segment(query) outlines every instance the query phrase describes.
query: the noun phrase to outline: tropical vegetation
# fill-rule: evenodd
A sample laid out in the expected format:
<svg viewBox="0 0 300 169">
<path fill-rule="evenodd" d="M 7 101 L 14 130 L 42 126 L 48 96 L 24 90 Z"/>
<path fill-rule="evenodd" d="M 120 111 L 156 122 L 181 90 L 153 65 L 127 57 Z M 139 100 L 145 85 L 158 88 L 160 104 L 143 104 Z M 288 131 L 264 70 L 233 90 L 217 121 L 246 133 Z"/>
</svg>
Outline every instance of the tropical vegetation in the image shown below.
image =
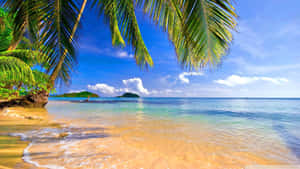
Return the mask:
<svg viewBox="0 0 300 169">
<path fill-rule="evenodd" d="M 83 0 L 2 0 L 0 4 L 7 12 L 12 24 L 7 28 L 7 21 L 1 15 L 0 26 L 3 34 L 12 34 L 12 36 L 4 36 L 8 40 L 0 45 L 7 46 L 2 51 L 12 53 L 18 49 L 25 36 L 34 44 L 34 49 L 30 48 L 31 52 L 37 52 L 42 54 L 35 55 L 26 53 L 25 58 L 8 55 L 1 57 L 0 69 L 5 78 L 12 82 L 14 90 L 19 83 L 27 87 L 40 84 L 38 83 L 27 85 L 28 82 L 33 82 L 34 77 L 33 65 L 39 63 L 46 74 L 43 74 L 46 81 L 48 91 L 54 86 L 55 82 L 63 82 L 68 83 L 77 60 L 75 47 L 78 34 L 77 28 L 80 24 L 84 26 L 81 19 L 83 13 L 86 8 L 92 8 L 96 10 L 100 16 L 104 16 L 105 23 L 109 26 L 111 32 L 112 46 L 124 47 L 126 44 L 133 49 L 137 65 L 146 68 L 153 65 L 152 59 L 142 37 L 136 16 L 136 9 L 142 9 L 144 13 L 150 17 L 151 21 L 167 33 L 170 41 L 173 45 L 176 51 L 178 61 L 181 63 L 183 68 L 192 69 L 200 69 L 206 66 L 214 66 L 218 64 L 229 49 L 232 38 L 232 31 L 234 31 L 236 24 L 236 14 L 231 0 L 92 0 L 88 2 Z M 39 56 L 47 56 L 42 60 L 47 62 L 38 62 Z M 31 58 L 31 61 L 24 59 Z M 7 61 L 10 58 L 13 62 Z M 2 81 L 6 81 L 1 77 Z"/>
<path fill-rule="evenodd" d="M 66 93 L 59 95 L 54 95 L 50 97 L 66 97 L 77 98 L 81 97 L 82 98 L 99 98 L 100 96 L 94 93 L 86 91 L 81 91 L 83 92 L 76 92 Z"/>
<path fill-rule="evenodd" d="M 32 69 L 36 66 L 38 66 L 46 68 L 48 64 L 47 59 L 47 55 L 42 54 L 30 40 L 25 37 L 24 36 L 14 50 L 8 50 L 10 43 L 13 38 L 12 25 L 11 19 L 8 14 L 4 9 L 0 9 L 1 24 L 0 37 L 1 40 L 0 51 L 0 98 L 12 98 L 36 92 L 40 90 L 47 90 L 48 82 L 48 75 L 37 69 Z"/>
</svg>

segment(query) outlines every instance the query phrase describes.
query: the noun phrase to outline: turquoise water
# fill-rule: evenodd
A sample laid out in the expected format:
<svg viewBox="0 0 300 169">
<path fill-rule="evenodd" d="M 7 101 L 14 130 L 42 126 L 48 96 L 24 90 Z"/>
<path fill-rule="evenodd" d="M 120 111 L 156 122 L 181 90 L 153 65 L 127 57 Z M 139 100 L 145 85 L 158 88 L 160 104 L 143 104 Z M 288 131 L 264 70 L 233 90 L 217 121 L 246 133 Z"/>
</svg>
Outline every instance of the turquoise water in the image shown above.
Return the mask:
<svg viewBox="0 0 300 169">
<path fill-rule="evenodd" d="M 136 119 L 142 119 L 141 126 L 144 119 L 152 119 L 167 120 L 176 123 L 192 124 L 189 126 L 195 128 L 201 124 L 220 132 L 227 136 L 240 136 L 246 140 L 254 138 L 246 148 L 250 151 L 254 150 L 265 149 L 268 156 L 283 160 L 289 163 L 299 163 L 300 155 L 300 99 L 263 99 L 227 98 L 141 98 L 137 99 L 115 98 L 103 98 L 91 99 L 89 103 L 78 103 L 84 98 L 50 98 L 50 102 L 47 106 L 48 112 L 58 118 L 68 118 L 83 119 L 98 123 L 102 123 L 106 125 L 120 125 L 125 122 L 122 117 L 128 116 L 133 117 L 139 117 Z M 276 148 L 267 146 L 274 144 L 283 144 L 291 151 L 288 155 L 276 150 Z M 204 138 L 218 144 L 225 144 L 223 139 L 224 137 L 219 136 L 217 137 Z M 118 120 L 106 120 L 108 116 Z"/>
</svg>

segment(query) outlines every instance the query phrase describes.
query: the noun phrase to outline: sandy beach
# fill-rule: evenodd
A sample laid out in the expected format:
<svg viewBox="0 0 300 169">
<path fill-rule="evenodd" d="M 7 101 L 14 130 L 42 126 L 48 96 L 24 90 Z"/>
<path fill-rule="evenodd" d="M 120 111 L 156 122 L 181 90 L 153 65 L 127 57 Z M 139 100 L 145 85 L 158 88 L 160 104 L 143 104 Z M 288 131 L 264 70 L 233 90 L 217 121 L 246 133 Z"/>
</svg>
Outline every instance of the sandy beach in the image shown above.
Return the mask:
<svg viewBox="0 0 300 169">
<path fill-rule="evenodd" d="M 286 159 L 272 158 L 266 155 L 266 150 L 246 151 L 246 145 L 251 145 L 264 146 L 257 142 L 258 138 L 246 138 L 242 137 L 238 134 L 230 135 L 223 134 L 211 129 L 205 125 L 198 125 L 195 130 L 182 130 L 187 127 L 185 123 L 175 123 L 169 120 L 145 119 L 141 116 L 126 116 L 94 118 L 92 122 L 84 119 L 60 119 L 59 124 L 64 123 L 62 127 L 52 121 L 46 110 L 36 109 L 11 108 L 3 111 L 0 116 L 1 120 L 0 127 L 1 136 L 0 159 L 0 168 L 57 168 L 74 168 L 78 169 L 91 168 L 117 168 L 138 169 L 143 168 L 160 169 L 164 168 L 181 169 L 201 168 L 214 169 L 222 169 L 226 168 L 235 169 L 240 169 L 253 164 L 266 165 L 284 165 Z M 290 150 L 281 144 L 273 145 L 279 153 L 286 154 L 290 153 Z M 100 123 L 96 123 L 93 121 L 123 121 L 117 125 L 109 126 L 105 126 Z M 21 141 L 19 137 L 12 137 L 10 133 L 24 133 L 29 141 Z M 218 138 L 222 139 L 222 144 L 217 144 L 209 141 L 209 138 Z M 154 132 L 162 129 L 166 129 L 171 132 Z"/>
<path fill-rule="evenodd" d="M 58 124 L 50 123 L 47 111 L 44 109 L 35 109 L 13 108 L 8 108 L 0 111 L 0 169 L 15 168 L 33 169 L 37 167 L 30 164 L 24 162 L 23 158 L 24 149 L 28 146 L 29 142 L 27 141 L 21 141 L 21 138 L 18 136 L 12 136 L 11 132 L 12 133 L 20 133 L 28 131 L 42 128 L 47 127 L 58 127 Z"/>
</svg>

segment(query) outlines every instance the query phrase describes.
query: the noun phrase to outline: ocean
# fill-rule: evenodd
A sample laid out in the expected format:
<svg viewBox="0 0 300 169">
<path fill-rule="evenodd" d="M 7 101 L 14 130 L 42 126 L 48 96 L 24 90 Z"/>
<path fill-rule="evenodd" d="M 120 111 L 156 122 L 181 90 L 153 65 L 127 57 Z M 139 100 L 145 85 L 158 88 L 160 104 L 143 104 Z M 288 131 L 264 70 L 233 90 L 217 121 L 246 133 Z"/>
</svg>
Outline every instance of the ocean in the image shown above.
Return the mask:
<svg viewBox="0 0 300 169">
<path fill-rule="evenodd" d="M 79 103 L 85 98 L 51 98 L 47 108 L 48 112 L 55 120 L 68 122 L 62 129 L 43 129 L 26 133 L 26 137 L 32 142 L 26 151 L 25 160 L 38 166 L 49 168 L 165 168 L 218 168 L 222 169 L 245 168 L 255 165 L 300 165 L 300 99 L 260 98 L 93 98 L 87 103 Z M 56 139 L 58 134 L 67 133 L 66 137 Z M 41 151 L 45 153 L 35 154 Z"/>
</svg>

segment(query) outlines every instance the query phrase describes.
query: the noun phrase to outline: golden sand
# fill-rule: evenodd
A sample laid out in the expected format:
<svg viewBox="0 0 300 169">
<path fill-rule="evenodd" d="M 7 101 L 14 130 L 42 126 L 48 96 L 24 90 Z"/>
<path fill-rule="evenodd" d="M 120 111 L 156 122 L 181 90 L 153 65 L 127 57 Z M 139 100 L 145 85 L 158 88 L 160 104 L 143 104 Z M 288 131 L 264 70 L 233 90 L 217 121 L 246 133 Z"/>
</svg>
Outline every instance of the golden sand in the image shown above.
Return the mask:
<svg viewBox="0 0 300 169">
<path fill-rule="evenodd" d="M 10 133 L 21 133 L 25 131 L 36 129 L 49 126 L 57 126 L 56 124 L 52 124 L 49 122 L 48 115 L 47 111 L 43 109 L 35 109 L 13 108 L 8 108 L 10 109 L 5 109 L 0 112 L 0 169 L 15 168 L 29 169 L 34 169 L 35 167 L 29 164 L 25 163 L 22 159 L 24 149 L 28 146 L 28 142 L 22 141 L 18 137 L 6 136 Z"/>
<path fill-rule="evenodd" d="M 186 128 L 184 123 L 176 123 L 166 120 L 144 120 L 128 117 L 119 117 L 118 121 L 124 120 L 123 123 L 113 126 L 104 128 L 99 124 L 95 124 L 82 120 L 75 120 L 71 123 L 84 130 L 80 133 L 88 136 L 91 134 L 101 137 L 87 137 L 84 139 L 75 140 L 67 144 L 48 142 L 36 144 L 30 148 L 30 152 L 36 154 L 32 159 L 42 165 L 54 164 L 58 166 L 63 166 L 66 168 L 74 168 L 78 169 L 93 168 L 97 169 L 104 168 L 139 169 L 143 168 L 156 169 L 194 169 L 198 168 L 205 169 L 241 169 L 247 166 L 256 164 L 265 165 L 277 165 L 286 164 L 286 161 L 266 156 L 265 150 L 241 151 L 247 144 L 251 144 L 264 147 L 254 138 L 252 140 L 241 138 L 237 135 L 228 136 L 226 135 L 222 136 L 217 132 L 204 125 L 199 125 L 194 131 L 178 130 Z M 283 154 L 288 154 L 290 150 L 281 144 L 276 144 L 273 149 Z M 223 144 L 212 143 L 209 139 L 215 137 L 224 139 Z M 269 141 L 262 144 L 269 144 Z M 113 121 L 114 119 L 104 119 Z"/>
<path fill-rule="evenodd" d="M 174 122 L 167 120 L 149 119 L 133 116 L 119 116 L 118 118 L 114 117 L 108 117 L 101 120 L 110 121 L 119 121 L 118 125 L 104 127 L 100 124 L 94 124 L 88 121 L 82 120 L 64 121 L 78 128 L 72 130 L 74 137 L 67 141 L 68 133 L 63 132 L 59 133 L 60 139 L 50 137 L 31 146 L 29 150 L 32 155 L 30 159 L 42 166 L 52 165 L 53 166 L 62 166 L 68 169 L 104 168 L 137 169 L 195 169 L 199 168 L 204 169 L 242 169 L 249 165 L 276 165 L 287 164 L 285 159 L 281 159 L 266 155 L 272 153 L 267 151 L 275 150 L 281 154 L 290 154 L 289 149 L 281 143 L 273 144 L 266 140 L 263 144 L 254 134 L 246 138 L 237 134 L 227 135 L 218 131 L 215 131 L 205 124 L 195 126 L 193 131 L 184 123 Z M 12 109 L 1 114 L 0 132 L 4 133 L 19 132 L 46 127 L 52 127 L 47 112 L 39 110 Z M 0 167 L 17 168 L 34 168 L 32 165 L 26 164 L 21 160 L 23 149 L 29 144 L 14 137 L 1 136 L 0 143 Z M 246 150 L 248 144 L 263 148 L 264 149 Z M 211 138 L 222 140 L 216 143 L 212 142 Z M 243 131 L 251 133 L 255 131 Z"/>
</svg>

